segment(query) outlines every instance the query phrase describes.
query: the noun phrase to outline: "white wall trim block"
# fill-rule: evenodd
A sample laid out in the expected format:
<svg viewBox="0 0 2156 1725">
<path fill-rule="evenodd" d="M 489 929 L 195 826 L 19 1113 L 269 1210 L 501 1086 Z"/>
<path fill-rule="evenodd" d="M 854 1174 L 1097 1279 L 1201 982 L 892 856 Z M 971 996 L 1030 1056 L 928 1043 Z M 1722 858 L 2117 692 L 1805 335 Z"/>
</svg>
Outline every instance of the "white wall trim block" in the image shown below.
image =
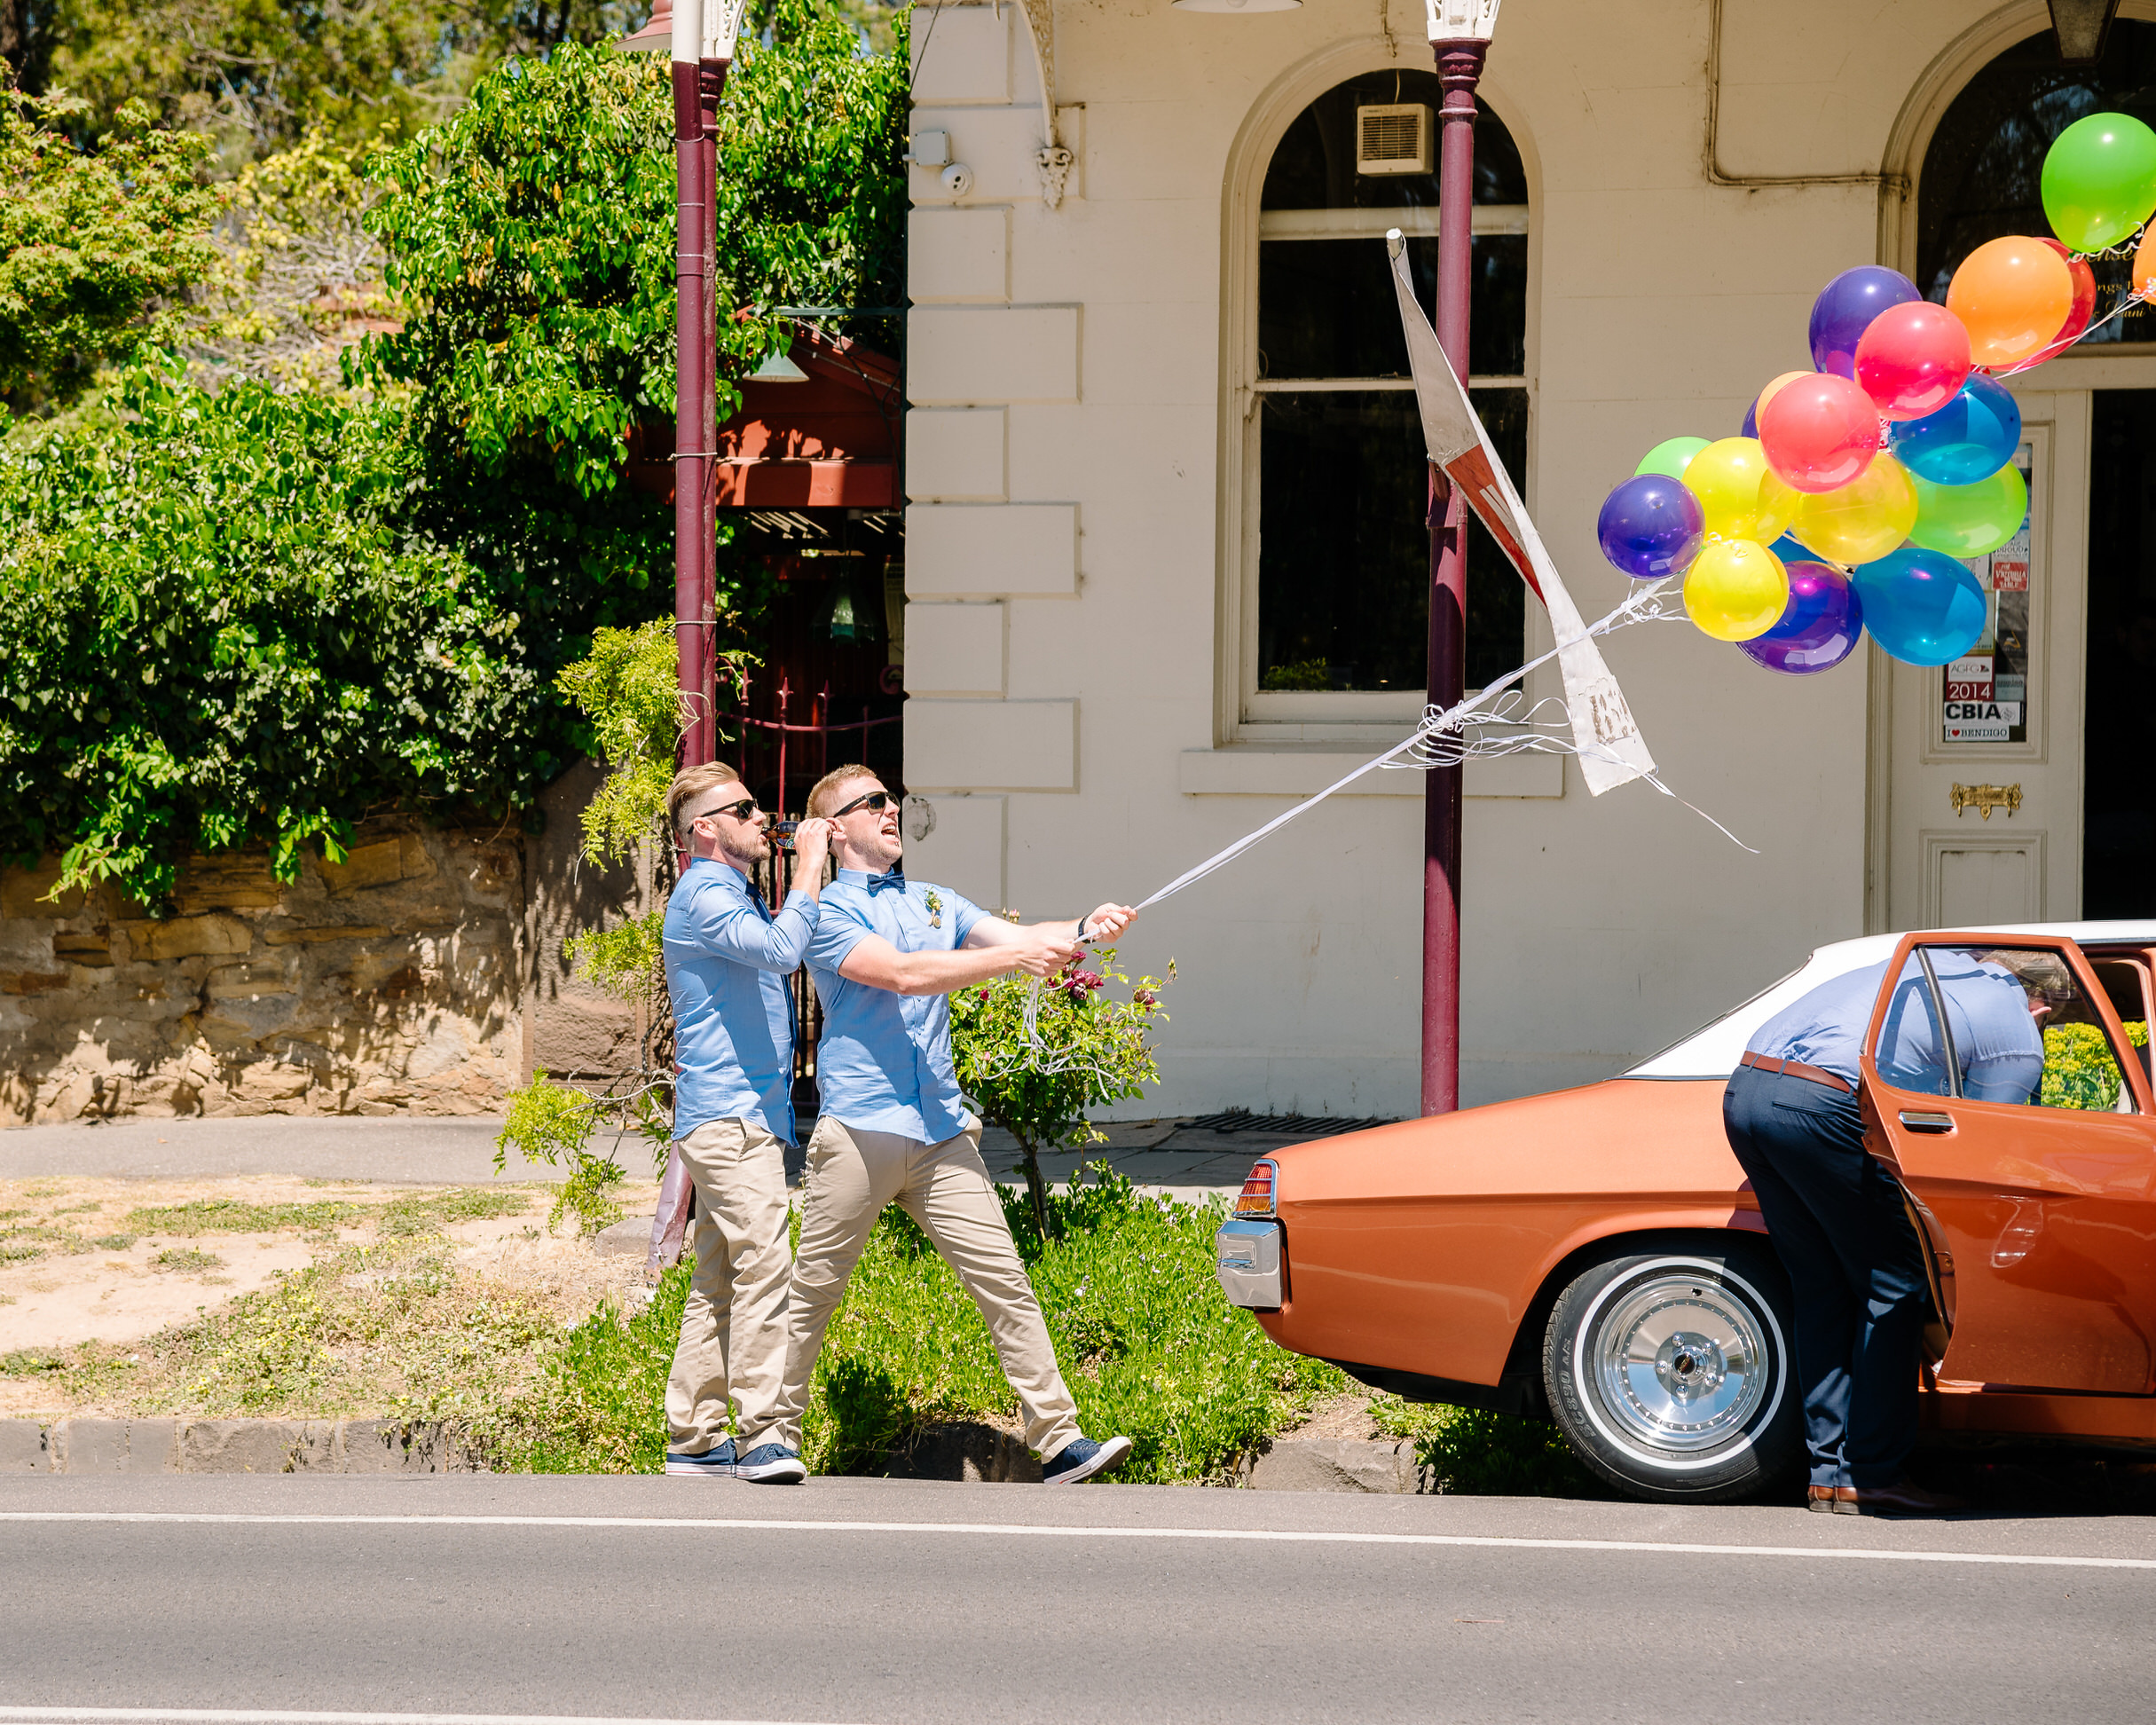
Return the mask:
<svg viewBox="0 0 2156 1725">
<path fill-rule="evenodd" d="M 971 307 L 915 307 L 908 316 L 908 382 L 910 401 L 917 406 L 965 406 L 1006 402 L 1075 402 L 1079 394 L 1079 308 L 1075 306 Z"/>
<path fill-rule="evenodd" d="M 949 700 L 915 697 L 904 707 L 904 756 L 909 784 L 917 788 L 1021 791 L 1064 791 L 1075 789 L 1076 701 L 1008 701 Z"/>
<path fill-rule="evenodd" d="M 907 592 L 909 599 L 1074 595 L 1076 588 L 1076 506 L 1068 504 L 1027 504 L 988 506 L 915 504 L 906 508 Z"/>
<path fill-rule="evenodd" d="M 941 301 L 1003 302 L 1009 299 L 1009 212 L 1006 208 L 964 208 L 916 209 L 909 215 L 908 258 L 908 292 L 912 302 Z"/>
<path fill-rule="evenodd" d="M 911 40 L 912 69 L 911 93 L 913 103 L 1009 103 L 1012 98 L 1011 11 L 1002 6 L 947 4 L 924 10 Z"/>
<path fill-rule="evenodd" d="M 910 500 L 966 502 L 1002 502 L 1008 495 L 1005 409 L 996 407 L 964 409 L 915 409 L 905 414 L 906 480 Z"/>
<path fill-rule="evenodd" d="M 965 695 L 1001 697 L 1005 691 L 1005 608 L 1003 603 L 909 603 L 906 614 L 906 686 L 909 695 Z"/>
</svg>

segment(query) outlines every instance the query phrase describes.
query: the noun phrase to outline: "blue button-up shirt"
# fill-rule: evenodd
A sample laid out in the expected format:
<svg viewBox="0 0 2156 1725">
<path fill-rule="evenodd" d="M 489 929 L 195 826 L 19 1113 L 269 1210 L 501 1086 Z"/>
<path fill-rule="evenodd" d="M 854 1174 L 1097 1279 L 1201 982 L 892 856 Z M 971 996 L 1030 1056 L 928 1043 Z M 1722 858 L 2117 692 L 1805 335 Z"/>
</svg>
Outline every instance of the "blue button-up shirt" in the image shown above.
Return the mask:
<svg viewBox="0 0 2156 1725">
<path fill-rule="evenodd" d="M 1975 960 L 1952 949 L 1929 949 L 1948 1014 L 1952 1044 L 1962 1071 L 1963 1094 L 1972 1099 L 2026 1103 L 2033 1099 L 2045 1059 L 2042 1037 L 2019 981 L 2000 964 Z M 1885 962 L 1831 980 L 1803 996 L 1763 1025 L 1748 1044 L 1751 1052 L 1802 1061 L 1857 1083 L 1859 1054 L 1886 970 Z M 1897 982 L 1881 1032 L 1878 1062 L 1882 1079 L 1897 1088 L 1932 1095 L 1950 1092 L 1929 988 L 1913 956 Z"/>
<path fill-rule="evenodd" d="M 939 1143 L 977 1123 L 964 1107 L 953 1066 L 948 999 L 942 995 L 909 996 L 847 979 L 838 969 L 856 943 L 874 933 L 904 952 L 956 950 L 987 912 L 948 889 L 868 873 L 844 869 L 824 890 L 822 917 L 807 959 L 825 1014 L 817 1055 L 817 1075 L 822 1111 L 849 1126 L 899 1134 L 924 1143 Z"/>
<path fill-rule="evenodd" d="M 712 1120 L 736 1118 L 751 1121 L 791 1144 L 796 1136 L 791 1102 L 793 1008 L 783 978 L 799 967 L 819 924 L 818 901 L 804 891 L 793 892 L 775 918 L 746 877 L 723 862 L 695 858 L 670 895 L 663 923 L 663 957 L 675 1023 L 677 1069 L 674 1136 L 678 1139 Z"/>
</svg>

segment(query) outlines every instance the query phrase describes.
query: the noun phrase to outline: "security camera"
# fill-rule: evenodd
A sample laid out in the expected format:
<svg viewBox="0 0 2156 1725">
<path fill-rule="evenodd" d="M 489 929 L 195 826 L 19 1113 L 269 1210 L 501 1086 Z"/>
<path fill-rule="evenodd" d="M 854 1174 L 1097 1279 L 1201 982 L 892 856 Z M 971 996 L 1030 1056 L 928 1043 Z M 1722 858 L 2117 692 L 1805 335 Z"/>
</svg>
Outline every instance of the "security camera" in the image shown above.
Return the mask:
<svg viewBox="0 0 2156 1725">
<path fill-rule="evenodd" d="M 964 163 L 954 163 L 945 169 L 940 177 L 940 183 L 945 191 L 953 197 L 963 197 L 972 189 L 974 180 L 973 171 Z"/>
</svg>

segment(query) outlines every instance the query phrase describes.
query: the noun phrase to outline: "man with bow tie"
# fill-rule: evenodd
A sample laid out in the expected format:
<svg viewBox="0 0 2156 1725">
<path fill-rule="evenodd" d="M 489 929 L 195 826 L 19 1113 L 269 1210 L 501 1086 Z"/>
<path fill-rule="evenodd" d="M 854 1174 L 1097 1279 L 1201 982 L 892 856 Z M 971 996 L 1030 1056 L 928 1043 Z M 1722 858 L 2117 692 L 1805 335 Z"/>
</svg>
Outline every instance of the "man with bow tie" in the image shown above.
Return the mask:
<svg viewBox="0 0 2156 1725">
<path fill-rule="evenodd" d="M 825 1015 L 816 1060 L 822 1110 L 810 1138 L 803 1220 L 788 1306 L 788 1352 L 771 1437 L 798 1451 L 801 1414 L 826 1327 L 878 1214 L 894 1201 L 918 1222 L 980 1308 L 1025 1415 L 1027 1444 L 1042 1455 L 1046 1483 L 1077 1483 L 1120 1462 L 1132 1447 L 1129 1438 L 1086 1438 L 1036 1301 L 979 1151 L 980 1124 L 965 1108 L 954 1070 L 947 994 L 1016 970 L 1044 977 L 1074 957 L 1081 935 L 1119 936 L 1137 913 L 1110 902 L 1076 921 L 1017 926 L 986 912 L 949 889 L 907 880 L 901 870 L 901 799 L 863 766 L 845 766 L 825 776 L 809 794 L 808 815 L 829 821 L 838 878 L 826 888 L 807 960 Z"/>
</svg>

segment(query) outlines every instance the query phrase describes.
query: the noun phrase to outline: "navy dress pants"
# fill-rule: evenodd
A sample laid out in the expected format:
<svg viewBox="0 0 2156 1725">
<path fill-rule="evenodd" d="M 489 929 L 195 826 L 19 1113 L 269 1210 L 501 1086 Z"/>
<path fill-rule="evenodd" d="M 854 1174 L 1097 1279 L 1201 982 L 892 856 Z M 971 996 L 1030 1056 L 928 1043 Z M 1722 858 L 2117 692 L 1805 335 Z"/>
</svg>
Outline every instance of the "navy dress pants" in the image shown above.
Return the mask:
<svg viewBox="0 0 2156 1725">
<path fill-rule="evenodd" d="M 1916 1442 L 1918 1410 L 1918 1343 L 1929 1301 L 1919 1245 L 1891 1177 L 1866 1153 L 1857 1098 L 1805 1078 L 1739 1066 L 1725 1091 L 1724 1116 L 1728 1142 L 1755 1190 L 1770 1239 L 1790 1277 L 1795 1306 L 1795 1360 L 1803 1398 L 1812 1485 L 1876 1489 L 1896 1482 Z"/>
</svg>

